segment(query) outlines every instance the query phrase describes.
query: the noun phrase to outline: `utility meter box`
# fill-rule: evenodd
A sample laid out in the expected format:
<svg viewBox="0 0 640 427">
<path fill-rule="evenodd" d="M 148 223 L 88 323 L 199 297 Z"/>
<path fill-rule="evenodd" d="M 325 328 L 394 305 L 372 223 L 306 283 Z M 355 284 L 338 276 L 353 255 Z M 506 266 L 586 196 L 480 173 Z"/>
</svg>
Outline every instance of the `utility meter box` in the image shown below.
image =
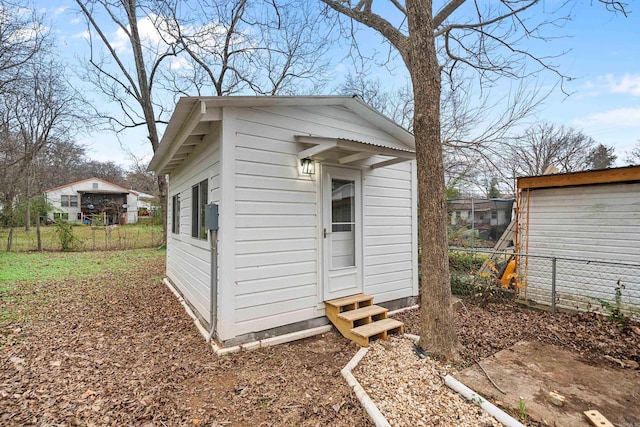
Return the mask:
<svg viewBox="0 0 640 427">
<path fill-rule="evenodd" d="M 211 231 L 217 231 L 219 227 L 218 224 L 218 211 L 219 205 L 212 203 L 210 203 L 205 206 L 205 224 L 207 229 Z"/>
</svg>

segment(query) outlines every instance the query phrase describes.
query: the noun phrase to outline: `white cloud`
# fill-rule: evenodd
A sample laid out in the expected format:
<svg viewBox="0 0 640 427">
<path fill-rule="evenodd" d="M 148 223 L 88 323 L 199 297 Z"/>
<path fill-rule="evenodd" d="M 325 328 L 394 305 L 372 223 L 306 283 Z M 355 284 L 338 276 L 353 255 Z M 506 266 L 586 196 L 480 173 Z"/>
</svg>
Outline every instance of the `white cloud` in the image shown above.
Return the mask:
<svg viewBox="0 0 640 427">
<path fill-rule="evenodd" d="M 640 74 L 634 74 L 626 73 L 622 76 L 616 76 L 612 74 L 608 74 L 597 77 L 595 82 L 591 81 L 586 82 L 585 87 L 588 89 L 596 89 L 598 88 L 606 90 L 611 93 L 627 94 L 635 96 L 640 96 Z"/>
<path fill-rule="evenodd" d="M 605 127 L 636 127 L 640 125 L 640 108 L 621 108 L 599 113 L 595 113 L 574 121 L 574 126 L 588 128 L 607 126 Z"/>
<path fill-rule="evenodd" d="M 610 85 L 610 90 L 614 93 L 625 93 L 637 96 L 640 96 L 640 74 L 630 74 L 626 73 L 619 81 L 612 79 L 609 81 Z"/>
<path fill-rule="evenodd" d="M 159 32 L 154 24 L 155 21 L 162 18 L 153 14 L 138 20 L 138 31 L 143 45 L 148 46 L 163 46 L 166 44 L 163 40 L 173 41 L 173 38 L 167 33 L 162 34 Z M 130 49 L 130 41 L 128 36 L 122 28 L 118 28 L 115 34 L 115 40 L 112 41 L 112 45 L 118 53 L 123 53 Z"/>
<path fill-rule="evenodd" d="M 59 7 L 53 11 L 54 15 L 57 15 L 62 14 L 66 12 L 67 8 L 66 6 L 61 6 L 63 7 Z"/>
<path fill-rule="evenodd" d="M 71 36 L 71 39 L 81 39 L 88 40 L 90 37 L 90 32 L 87 30 L 84 31 Z"/>
<path fill-rule="evenodd" d="M 192 68 L 191 64 L 187 61 L 187 59 L 180 57 L 174 57 L 170 59 L 170 69 L 173 70 L 191 69 Z"/>
</svg>

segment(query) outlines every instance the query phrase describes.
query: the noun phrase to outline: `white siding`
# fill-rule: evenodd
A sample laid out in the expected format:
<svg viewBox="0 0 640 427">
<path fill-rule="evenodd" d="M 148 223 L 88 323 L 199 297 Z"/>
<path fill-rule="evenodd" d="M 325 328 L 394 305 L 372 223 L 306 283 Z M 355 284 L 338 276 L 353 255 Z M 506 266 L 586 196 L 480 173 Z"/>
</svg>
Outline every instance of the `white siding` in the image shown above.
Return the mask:
<svg viewBox="0 0 640 427">
<path fill-rule="evenodd" d="M 127 224 L 135 224 L 138 219 L 138 199 L 137 195 L 133 193 L 129 193 L 127 196 Z"/>
<path fill-rule="evenodd" d="M 301 174 L 297 154 L 301 147 L 293 139 L 295 134 L 303 132 L 305 122 L 288 119 L 287 114 L 294 114 L 294 109 L 276 109 L 268 111 L 244 109 L 236 122 L 235 181 L 236 234 L 235 261 L 236 270 L 235 291 L 235 318 L 237 335 L 263 330 L 317 317 L 316 308 L 318 301 L 318 260 L 316 182 L 314 177 Z"/>
<path fill-rule="evenodd" d="M 220 203 L 220 146 L 219 139 L 215 139 L 212 143 L 193 153 L 193 161 L 185 163 L 170 176 L 168 196 L 168 212 L 172 213 L 172 196 L 180 194 L 180 234 L 172 234 L 172 216 L 168 214 L 167 271 L 167 275 L 203 319 L 209 322 L 210 318 L 210 251 L 208 241 L 198 239 L 191 237 L 191 190 L 192 186 L 207 178 L 209 191 L 208 202 Z"/>
<path fill-rule="evenodd" d="M 81 196 L 78 192 L 79 189 L 71 185 L 53 190 L 46 193 L 47 202 L 53 207 L 53 211 L 49 211 L 47 214 L 50 219 L 54 219 L 54 213 L 68 213 L 68 222 L 75 222 L 79 223 L 78 215 L 81 211 Z M 75 207 L 61 206 L 61 197 L 63 194 L 69 196 L 73 195 L 77 197 L 77 206 Z"/>
<path fill-rule="evenodd" d="M 563 188 L 531 190 L 529 198 L 529 212 L 527 212 L 526 197 L 524 195 L 519 221 L 519 236 L 521 243 L 521 251 L 536 255 L 602 260 L 617 263 L 640 264 L 640 183 L 631 184 L 597 185 Z M 626 287 L 623 291 L 623 303 L 640 307 L 640 268 L 588 262 L 557 260 L 557 302 L 560 307 L 590 309 L 599 308 L 598 298 L 612 302 L 618 282 Z M 551 260 L 531 257 L 527 263 L 520 262 L 521 274 L 526 275 L 526 297 L 544 304 L 551 304 Z"/>
<path fill-rule="evenodd" d="M 235 181 L 236 235 L 235 258 L 236 272 L 234 292 L 236 336 L 324 316 L 319 279 L 321 248 L 319 238 L 319 171 L 313 176 L 301 174 L 297 153 L 304 147 L 294 141 L 294 135 L 305 134 L 337 137 L 393 146 L 400 146 L 391 137 L 344 108 L 323 107 L 319 108 L 263 108 L 239 109 L 236 122 Z M 371 250 L 372 260 L 365 262 L 365 291 L 372 292 L 379 302 L 417 294 L 412 287 L 412 213 L 411 162 L 365 173 L 366 196 L 364 238 L 372 233 L 364 253 Z M 392 271 L 393 280 L 387 282 L 388 275 L 382 270 Z M 386 249 L 393 251 L 393 261 L 388 260 L 391 254 L 383 254 Z M 386 221 L 397 221 L 397 225 L 389 226 Z"/>
<path fill-rule="evenodd" d="M 417 273 L 417 261 L 414 250 L 416 233 L 415 226 L 416 194 L 413 190 L 412 176 L 415 172 L 415 162 L 406 162 L 387 167 L 364 172 L 363 192 L 364 232 L 364 292 L 374 296 L 377 303 L 417 295 L 417 283 L 414 283 L 414 277 Z"/>
</svg>

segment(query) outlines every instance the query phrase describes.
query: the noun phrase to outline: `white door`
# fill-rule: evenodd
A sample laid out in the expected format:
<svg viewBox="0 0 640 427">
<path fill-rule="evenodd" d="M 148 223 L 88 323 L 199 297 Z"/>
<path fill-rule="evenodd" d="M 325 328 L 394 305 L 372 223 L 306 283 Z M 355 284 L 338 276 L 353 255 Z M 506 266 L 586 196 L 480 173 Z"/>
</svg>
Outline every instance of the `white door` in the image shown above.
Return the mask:
<svg viewBox="0 0 640 427">
<path fill-rule="evenodd" d="M 328 300 L 362 292 L 362 258 L 361 171 L 326 166 L 322 168 L 323 250 L 323 277 L 324 299 Z"/>
</svg>

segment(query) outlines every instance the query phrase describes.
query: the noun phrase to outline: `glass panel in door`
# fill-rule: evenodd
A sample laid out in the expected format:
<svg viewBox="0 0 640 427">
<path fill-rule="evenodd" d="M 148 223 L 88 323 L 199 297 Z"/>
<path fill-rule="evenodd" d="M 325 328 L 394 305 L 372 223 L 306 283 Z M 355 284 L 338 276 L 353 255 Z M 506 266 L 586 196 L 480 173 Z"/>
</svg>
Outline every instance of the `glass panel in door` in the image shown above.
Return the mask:
<svg viewBox="0 0 640 427">
<path fill-rule="evenodd" d="M 332 196 L 331 229 L 331 270 L 335 269 L 351 267 L 355 267 L 355 232 L 356 228 L 355 217 L 355 182 L 351 180 L 339 179 L 331 179 Z"/>
</svg>

